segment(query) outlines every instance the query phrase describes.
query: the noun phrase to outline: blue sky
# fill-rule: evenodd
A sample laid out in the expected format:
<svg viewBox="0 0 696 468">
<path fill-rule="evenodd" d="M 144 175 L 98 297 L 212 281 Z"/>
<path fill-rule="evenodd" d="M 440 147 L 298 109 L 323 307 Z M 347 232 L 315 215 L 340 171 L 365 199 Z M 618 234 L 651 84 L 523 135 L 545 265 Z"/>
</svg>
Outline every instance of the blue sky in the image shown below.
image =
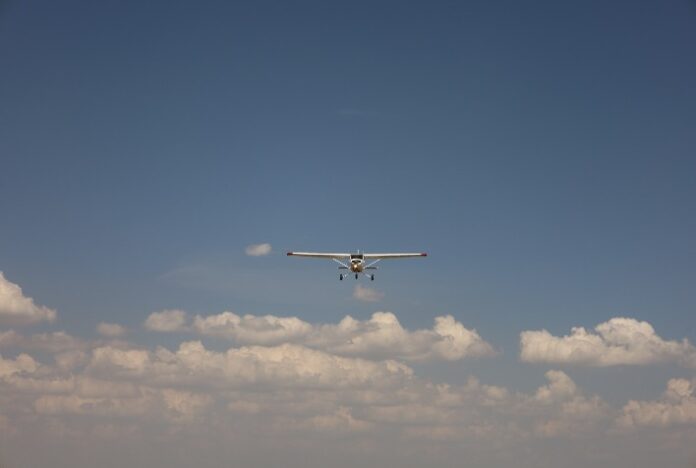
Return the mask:
<svg viewBox="0 0 696 468">
<path fill-rule="evenodd" d="M 346 314 L 367 321 L 376 310 L 391 311 L 408 330 L 431 328 L 435 317 L 449 314 L 491 344 L 499 354 L 485 359 L 411 364 L 419 377 L 462 385 L 472 373 L 485 382 L 532 394 L 544 381 L 544 373 L 560 366 L 580 386 L 620 407 L 630 399 L 656 400 L 670 378 L 693 379 L 693 372 L 673 362 L 641 366 L 594 367 L 520 363 L 520 332 L 545 329 L 559 337 L 577 326 L 592 328 L 617 316 L 649 322 L 663 339 L 696 341 L 696 250 L 695 185 L 696 111 L 696 6 L 688 1 L 488 2 L 298 2 L 90 2 L 75 0 L 65 2 L 6 2 L 0 9 L 0 269 L 28 297 L 59 312 L 57 321 L 21 329 L 26 334 L 62 330 L 89 341 L 100 322 L 121 324 L 137 346 L 176 348 L 183 337 L 145 331 L 141 325 L 152 312 L 175 308 L 204 316 L 225 312 L 297 317 L 309 323 L 338 323 Z M 379 302 L 365 303 L 352 298 L 355 282 L 339 282 L 334 263 L 285 258 L 286 250 L 356 250 L 374 251 L 428 251 L 428 259 L 385 263 L 371 287 L 384 295 Z M 264 241 L 273 245 L 271 256 L 247 257 L 244 247 Z M 222 350 L 231 343 L 205 342 Z M 19 351 L 10 347 L 2 356 L 16 356 Z"/>
</svg>

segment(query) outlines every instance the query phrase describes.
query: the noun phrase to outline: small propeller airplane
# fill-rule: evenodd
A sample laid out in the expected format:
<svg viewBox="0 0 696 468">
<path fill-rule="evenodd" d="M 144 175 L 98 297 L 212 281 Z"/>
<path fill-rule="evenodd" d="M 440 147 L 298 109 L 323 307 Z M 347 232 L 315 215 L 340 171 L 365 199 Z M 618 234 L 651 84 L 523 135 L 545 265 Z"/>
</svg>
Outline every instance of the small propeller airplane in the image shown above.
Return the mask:
<svg viewBox="0 0 696 468">
<path fill-rule="evenodd" d="M 362 253 L 357 253 L 331 253 L 309 252 L 288 252 L 286 256 L 291 256 L 321 258 L 331 259 L 340 265 L 338 270 L 349 270 L 351 273 L 339 273 L 339 280 L 342 280 L 350 274 L 354 274 L 356 281 L 360 274 L 366 275 L 370 280 L 374 281 L 374 274 L 365 270 L 377 270 L 375 264 L 384 259 L 392 259 L 416 257 L 426 257 L 427 253 Z"/>
</svg>

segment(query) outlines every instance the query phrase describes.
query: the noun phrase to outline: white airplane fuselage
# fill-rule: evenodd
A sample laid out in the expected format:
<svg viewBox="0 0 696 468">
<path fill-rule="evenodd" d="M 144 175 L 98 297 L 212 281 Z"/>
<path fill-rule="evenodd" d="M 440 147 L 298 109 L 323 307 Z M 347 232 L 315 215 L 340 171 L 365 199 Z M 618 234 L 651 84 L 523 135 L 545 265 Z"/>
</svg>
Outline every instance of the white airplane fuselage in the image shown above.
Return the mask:
<svg viewBox="0 0 696 468">
<path fill-rule="evenodd" d="M 351 272 L 358 273 L 363 272 L 364 268 L 364 258 L 362 254 L 352 254 L 350 257 L 350 261 L 349 268 Z"/>
</svg>

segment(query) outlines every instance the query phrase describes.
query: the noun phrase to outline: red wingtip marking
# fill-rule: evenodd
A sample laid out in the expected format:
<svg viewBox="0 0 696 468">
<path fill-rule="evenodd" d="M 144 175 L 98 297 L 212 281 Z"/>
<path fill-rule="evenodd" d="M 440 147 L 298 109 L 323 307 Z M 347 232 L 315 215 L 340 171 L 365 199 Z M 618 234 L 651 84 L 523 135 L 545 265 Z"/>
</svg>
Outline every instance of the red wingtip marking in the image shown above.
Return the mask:
<svg viewBox="0 0 696 468">
<path fill-rule="evenodd" d="M 421 256 L 427 256 L 427 253 L 421 253 Z"/>
<path fill-rule="evenodd" d="M 292 254 L 292 252 L 287 252 L 287 256 L 291 256 Z"/>
</svg>

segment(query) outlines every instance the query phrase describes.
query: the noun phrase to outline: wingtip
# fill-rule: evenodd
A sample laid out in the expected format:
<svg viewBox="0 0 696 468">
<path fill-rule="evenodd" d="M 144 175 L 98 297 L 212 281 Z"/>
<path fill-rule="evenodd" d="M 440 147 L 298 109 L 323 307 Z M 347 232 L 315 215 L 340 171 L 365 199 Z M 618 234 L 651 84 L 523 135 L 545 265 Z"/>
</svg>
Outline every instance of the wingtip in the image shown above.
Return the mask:
<svg viewBox="0 0 696 468">
<path fill-rule="evenodd" d="M 286 252 L 288 253 L 285 255 L 290 256 L 294 253 L 290 252 Z"/>
<path fill-rule="evenodd" d="M 420 255 L 425 257 L 429 255 L 426 253 L 420 253 L 422 254 Z"/>
</svg>

